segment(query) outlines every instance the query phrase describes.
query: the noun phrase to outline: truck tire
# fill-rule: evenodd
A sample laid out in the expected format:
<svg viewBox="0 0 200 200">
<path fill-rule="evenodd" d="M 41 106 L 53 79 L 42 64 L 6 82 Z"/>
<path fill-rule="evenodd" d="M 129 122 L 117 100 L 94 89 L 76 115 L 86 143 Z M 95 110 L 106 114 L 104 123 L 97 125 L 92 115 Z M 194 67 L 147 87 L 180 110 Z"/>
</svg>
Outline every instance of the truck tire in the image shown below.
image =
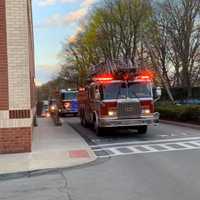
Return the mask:
<svg viewBox="0 0 200 200">
<path fill-rule="evenodd" d="M 99 127 L 99 126 L 97 122 L 95 118 L 93 124 L 94 130 L 97 136 L 103 136 L 104 134 L 104 129 L 106 128 Z"/>
<path fill-rule="evenodd" d="M 82 113 L 81 118 L 81 125 L 86 128 L 90 125 L 89 124 L 87 121 L 84 113 Z"/>
<path fill-rule="evenodd" d="M 137 129 L 139 134 L 146 134 L 147 132 L 148 127 L 146 126 L 139 126 L 138 129 Z"/>
</svg>

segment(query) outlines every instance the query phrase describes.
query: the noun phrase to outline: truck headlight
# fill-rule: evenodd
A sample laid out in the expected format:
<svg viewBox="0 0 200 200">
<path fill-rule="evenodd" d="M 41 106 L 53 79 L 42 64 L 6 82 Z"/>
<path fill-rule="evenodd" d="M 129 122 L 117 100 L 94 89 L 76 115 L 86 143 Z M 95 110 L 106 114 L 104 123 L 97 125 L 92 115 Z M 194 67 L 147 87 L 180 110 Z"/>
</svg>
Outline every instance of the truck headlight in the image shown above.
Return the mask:
<svg viewBox="0 0 200 200">
<path fill-rule="evenodd" d="M 53 104 L 50 108 L 53 112 L 56 108 Z"/>
<path fill-rule="evenodd" d="M 149 109 L 142 109 L 142 114 L 146 114 L 147 115 L 151 113 L 151 110 Z"/>
<path fill-rule="evenodd" d="M 46 115 L 47 119 L 48 118 L 51 116 L 49 112 L 47 112 Z"/>
<path fill-rule="evenodd" d="M 115 117 L 117 115 L 116 111 L 114 111 L 110 110 L 109 112 L 108 110 L 108 116 L 111 117 Z"/>
</svg>

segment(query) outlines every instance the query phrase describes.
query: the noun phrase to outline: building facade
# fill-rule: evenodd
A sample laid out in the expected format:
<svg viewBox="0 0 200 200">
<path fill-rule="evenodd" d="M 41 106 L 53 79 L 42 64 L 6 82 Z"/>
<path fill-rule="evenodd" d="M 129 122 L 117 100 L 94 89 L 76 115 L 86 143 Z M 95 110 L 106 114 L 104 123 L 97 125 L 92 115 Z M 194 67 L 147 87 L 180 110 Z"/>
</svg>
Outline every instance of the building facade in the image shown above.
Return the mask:
<svg viewBox="0 0 200 200">
<path fill-rule="evenodd" d="M 31 0 L 0 0 L 0 153 L 31 152 L 32 132 L 33 116 L 35 112 L 35 87 L 34 80 L 35 75 L 34 66 L 34 52 L 33 37 L 32 14 Z"/>
</svg>

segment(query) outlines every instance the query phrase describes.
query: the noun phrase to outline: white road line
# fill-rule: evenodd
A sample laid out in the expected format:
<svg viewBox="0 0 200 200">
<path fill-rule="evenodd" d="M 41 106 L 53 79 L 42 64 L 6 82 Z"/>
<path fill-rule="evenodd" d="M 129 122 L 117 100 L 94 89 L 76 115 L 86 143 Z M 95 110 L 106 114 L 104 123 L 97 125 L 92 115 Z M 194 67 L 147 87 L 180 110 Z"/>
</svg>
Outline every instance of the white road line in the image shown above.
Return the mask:
<svg viewBox="0 0 200 200">
<path fill-rule="evenodd" d="M 193 148 L 189 149 L 185 148 L 181 148 L 172 150 L 169 149 L 157 151 L 156 152 L 148 151 L 141 151 L 135 152 L 125 153 L 120 155 L 116 155 L 116 154 L 111 155 L 97 156 L 100 158 L 107 158 L 119 156 L 126 155 L 142 154 L 154 153 L 158 152 L 157 153 L 167 152 L 178 151 L 191 150 L 195 150 L 193 149 L 198 150 L 200 150 L 200 147 L 196 147 L 198 148 Z"/>
<path fill-rule="evenodd" d="M 195 141 L 190 141 L 189 143 L 196 145 L 200 147 L 200 143 Z"/>
<path fill-rule="evenodd" d="M 186 148 L 190 149 L 194 149 L 197 148 L 188 144 L 189 143 L 186 144 L 182 142 L 176 144 L 178 144 L 178 145 L 183 147 Z"/>
<path fill-rule="evenodd" d="M 92 145 L 89 147 L 93 148 L 97 148 L 113 146 L 124 145 L 129 145 L 144 144 L 151 144 L 163 142 L 170 142 L 177 141 L 177 142 L 181 141 L 185 141 L 200 140 L 200 137 L 184 137 L 186 138 L 182 138 L 166 139 L 157 140 L 141 141 L 128 142 L 114 143 L 104 144 Z"/>
<path fill-rule="evenodd" d="M 160 144 L 158 145 L 168 150 L 173 151 L 178 149 L 167 145 L 170 145 L 170 143 L 165 143 L 167 144 Z M 171 144 L 175 144 L 177 143 L 173 143 Z M 161 151 L 162 151 L 162 150 L 161 149 Z"/>
<path fill-rule="evenodd" d="M 137 147 L 140 147 L 149 148 L 149 151 L 151 147 L 151 152 L 153 149 L 153 151 L 157 151 L 157 150 L 158 149 L 154 148 L 149 146 L 153 144 L 149 144 L 147 145 L 140 145 L 128 146 L 130 145 L 126 146 L 122 146 L 110 147 L 95 149 L 92 150 L 95 152 L 104 151 L 112 149 L 127 148 L 133 149 L 137 149 Z M 180 145 L 183 143 L 179 142 L 172 142 L 170 143 L 156 143 L 156 146 L 159 146 L 165 149 L 173 151 L 174 150 L 185 148 L 187 148 L 183 146 L 185 145 L 182 145 L 182 148 L 176 148 L 168 145 L 174 145 L 178 144 L 176 145 L 180 144 Z M 200 143 L 199 143 L 192 141 L 190 143 L 192 142 L 198 144 L 199 146 L 199 147 L 196 148 L 199 148 L 200 146 Z M 190 149 L 193 149 L 193 146 L 190 146 Z M 145 152 L 141 150 L 140 150 L 138 151 Z M 162 150 L 158 150 L 158 151 L 164 151 Z"/>
<path fill-rule="evenodd" d="M 99 155 L 98 157 L 102 158 L 115 157 L 115 156 L 128 155 L 138 154 L 145 153 L 162 152 L 178 151 L 183 150 L 189 150 L 200 149 L 200 143 L 199 143 L 195 141 L 191 141 L 187 142 L 180 142 L 166 143 L 156 144 L 159 148 L 159 146 L 163 148 L 163 149 L 160 150 L 155 148 L 151 146 L 153 144 L 147 145 L 143 145 L 125 146 L 110 147 L 99 149 L 94 150 L 94 152 L 107 151 L 111 151 L 112 153 L 107 155 Z M 126 148 L 133 152 L 130 152 L 124 153 L 119 150 L 119 148 Z M 170 146 L 171 145 L 178 145 L 181 147 L 179 148 L 178 148 Z M 189 144 L 194 144 L 199 146 L 196 147 L 192 146 Z M 143 150 L 141 150 L 138 148 L 136 147 L 140 147 L 145 149 Z M 147 151 L 145 151 L 146 148 Z"/>
<path fill-rule="evenodd" d="M 132 151 L 134 152 L 132 153 L 142 153 L 142 151 L 132 146 L 128 146 L 130 147 L 125 147 L 131 150 Z M 130 151 L 130 153 L 131 153 L 131 152 Z"/>
<path fill-rule="evenodd" d="M 142 147 L 148 150 L 149 151 L 155 152 L 160 151 L 148 145 L 143 145 L 140 147 Z"/>
<path fill-rule="evenodd" d="M 114 153 L 114 155 L 121 155 L 125 153 L 123 153 L 116 148 L 109 148 L 108 150 Z M 113 155 L 113 154 L 112 153 L 112 155 Z"/>
</svg>

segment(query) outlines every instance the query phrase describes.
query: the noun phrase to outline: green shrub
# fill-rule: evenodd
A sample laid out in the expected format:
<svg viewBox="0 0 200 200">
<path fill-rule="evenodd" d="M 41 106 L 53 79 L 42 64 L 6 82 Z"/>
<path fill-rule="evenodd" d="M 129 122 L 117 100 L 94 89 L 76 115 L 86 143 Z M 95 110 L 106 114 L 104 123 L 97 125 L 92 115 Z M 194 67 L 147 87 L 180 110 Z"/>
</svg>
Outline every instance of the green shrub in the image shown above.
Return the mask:
<svg viewBox="0 0 200 200">
<path fill-rule="evenodd" d="M 156 109 L 160 114 L 161 115 L 161 119 L 173 120 L 177 121 L 186 122 L 192 122 L 200 124 L 200 106 L 198 105 L 175 105 L 167 103 L 161 103 L 157 105 L 156 104 Z"/>
</svg>

